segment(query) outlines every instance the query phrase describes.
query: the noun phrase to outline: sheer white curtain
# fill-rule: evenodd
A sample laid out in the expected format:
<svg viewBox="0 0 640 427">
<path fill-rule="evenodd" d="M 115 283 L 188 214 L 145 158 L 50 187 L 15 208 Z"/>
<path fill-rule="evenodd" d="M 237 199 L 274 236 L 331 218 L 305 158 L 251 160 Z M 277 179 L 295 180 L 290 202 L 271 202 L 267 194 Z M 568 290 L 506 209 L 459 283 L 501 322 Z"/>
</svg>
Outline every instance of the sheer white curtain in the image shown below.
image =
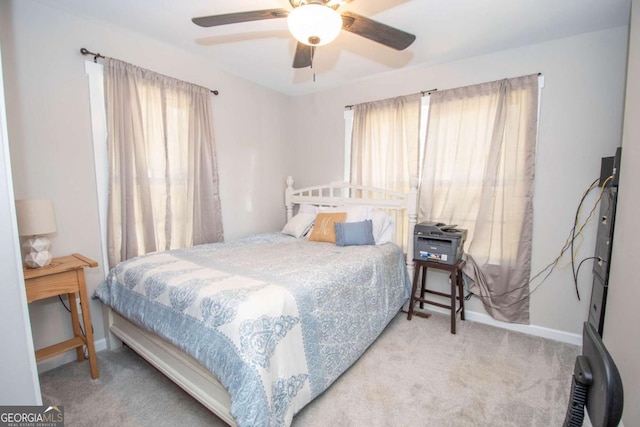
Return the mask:
<svg viewBox="0 0 640 427">
<path fill-rule="evenodd" d="M 351 145 L 351 184 L 370 186 L 403 192 L 410 191 L 410 178 L 418 176 L 419 146 L 419 130 L 421 94 L 417 94 L 355 105 Z M 396 220 L 396 236 L 403 236 L 403 248 L 410 243 L 405 240 L 407 234 L 403 227 L 408 221 L 398 216 Z"/>
<path fill-rule="evenodd" d="M 466 274 L 471 281 L 471 291 L 482 299 L 488 312 L 496 319 L 517 323 L 529 323 L 529 282 L 531 258 L 532 201 L 537 121 L 538 75 L 531 75 L 456 89 L 435 92 L 431 95 L 429 117 L 420 192 L 420 220 L 438 221 L 468 229 Z"/>
<path fill-rule="evenodd" d="M 223 234 L 218 187 L 217 167 L 208 89 L 167 77 L 118 60 L 107 58 L 104 65 L 104 71 L 109 161 L 109 202 L 107 226 L 109 262 L 111 266 L 123 260 L 145 253 L 223 240 Z"/>
</svg>

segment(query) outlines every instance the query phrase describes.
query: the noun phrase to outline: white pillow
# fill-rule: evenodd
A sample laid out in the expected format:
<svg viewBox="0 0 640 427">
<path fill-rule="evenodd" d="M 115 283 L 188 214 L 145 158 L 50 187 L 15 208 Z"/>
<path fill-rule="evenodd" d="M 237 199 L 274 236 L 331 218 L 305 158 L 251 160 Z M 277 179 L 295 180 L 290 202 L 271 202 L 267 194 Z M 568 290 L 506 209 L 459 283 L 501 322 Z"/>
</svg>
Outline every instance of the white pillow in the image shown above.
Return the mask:
<svg viewBox="0 0 640 427">
<path fill-rule="evenodd" d="M 318 213 L 325 212 L 327 213 L 344 212 L 344 211 L 338 208 L 339 207 L 329 206 L 318 206 Z"/>
<path fill-rule="evenodd" d="M 341 207 L 340 210 L 346 212 L 347 216 L 345 222 L 361 222 L 371 218 L 372 210 L 371 206 L 346 205 Z"/>
<path fill-rule="evenodd" d="M 394 226 L 392 220 L 386 212 L 378 210 L 371 211 L 370 219 L 372 220 L 372 230 L 374 238 L 376 245 L 383 244 L 391 241 L 393 234 L 393 228 Z"/>
<path fill-rule="evenodd" d="M 319 210 L 318 206 L 307 204 L 299 204 L 298 214 L 302 213 L 309 214 L 317 214 Z"/>
<path fill-rule="evenodd" d="M 371 206 L 347 205 L 340 205 L 342 206 L 328 207 L 320 207 L 318 212 L 334 213 L 345 212 L 347 215 L 345 222 L 359 222 L 372 218 L 370 218 L 372 210 Z"/>
<path fill-rule="evenodd" d="M 305 213 L 303 212 L 296 215 L 289 220 L 283 229 L 282 233 L 290 235 L 294 237 L 299 238 L 305 234 L 311 227 L 316 217 L 316 213 Z"/>
</svg>

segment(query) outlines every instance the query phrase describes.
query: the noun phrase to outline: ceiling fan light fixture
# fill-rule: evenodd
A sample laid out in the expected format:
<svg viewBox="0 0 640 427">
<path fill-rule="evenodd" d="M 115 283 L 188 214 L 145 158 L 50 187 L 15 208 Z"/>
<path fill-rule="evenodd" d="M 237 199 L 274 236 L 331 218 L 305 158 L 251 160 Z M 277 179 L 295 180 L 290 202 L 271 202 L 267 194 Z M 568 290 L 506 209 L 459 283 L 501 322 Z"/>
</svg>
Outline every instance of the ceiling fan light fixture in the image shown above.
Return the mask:
<svg viewBox="0 0 640 427">
<path fill-rule="evenodd" d="M 340 14 L 333 9 L 324 5 L 318 4 L 307 4 L 295 8 L 288 16 L 287 20 L 289 29 L 295 38 L 301 43 L 312 46 L 320 46 L 328 44 L 336 38 L 341 31 L 343 22 Z"/>
</svg>

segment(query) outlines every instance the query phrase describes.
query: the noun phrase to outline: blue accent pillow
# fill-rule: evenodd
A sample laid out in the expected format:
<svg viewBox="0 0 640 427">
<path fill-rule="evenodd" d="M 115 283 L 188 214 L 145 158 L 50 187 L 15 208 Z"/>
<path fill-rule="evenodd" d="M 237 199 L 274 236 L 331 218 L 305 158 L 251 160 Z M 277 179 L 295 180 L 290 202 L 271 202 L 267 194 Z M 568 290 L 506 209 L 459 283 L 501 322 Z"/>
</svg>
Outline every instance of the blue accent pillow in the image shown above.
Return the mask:
<svg viewBox="0 0 640 427">
<path fill-rule="evenodd" d="M 375 242 L 372 231 L 372 220 L 366 220 L 359 222 L 338 222 L 334 223 L 336 235 L 336 246 L 362 245 L 375 245 Z"/>
</svg>

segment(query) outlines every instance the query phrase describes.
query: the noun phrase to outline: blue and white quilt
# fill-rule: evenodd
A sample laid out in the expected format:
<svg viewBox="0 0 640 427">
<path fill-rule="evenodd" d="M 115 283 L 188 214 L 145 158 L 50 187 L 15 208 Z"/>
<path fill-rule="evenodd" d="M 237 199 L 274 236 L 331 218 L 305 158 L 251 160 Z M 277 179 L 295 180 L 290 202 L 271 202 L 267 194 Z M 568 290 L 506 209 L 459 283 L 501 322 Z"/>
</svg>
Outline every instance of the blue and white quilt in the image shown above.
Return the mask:
<svg viewBox="0 0 640 427">
<path fill-rule="evenodd" d="M 326 389 L 361 356 L 408 299 L 411 287 L 401 250 L 394 244 L 340 247 L 329 243 L 311 242 L 278 233 L 258 235 L 225 244 L 220 243 L 145 255 L 121 263 L 110 272 L 107 279 L 96 291 L 96 297 L 135 323 L 153 332 L 187 352 L 213 373 L 227 390 L 231 398 L 230 412 L 239 426 L 288 426 L 297 412 Z"/>
</svg>

